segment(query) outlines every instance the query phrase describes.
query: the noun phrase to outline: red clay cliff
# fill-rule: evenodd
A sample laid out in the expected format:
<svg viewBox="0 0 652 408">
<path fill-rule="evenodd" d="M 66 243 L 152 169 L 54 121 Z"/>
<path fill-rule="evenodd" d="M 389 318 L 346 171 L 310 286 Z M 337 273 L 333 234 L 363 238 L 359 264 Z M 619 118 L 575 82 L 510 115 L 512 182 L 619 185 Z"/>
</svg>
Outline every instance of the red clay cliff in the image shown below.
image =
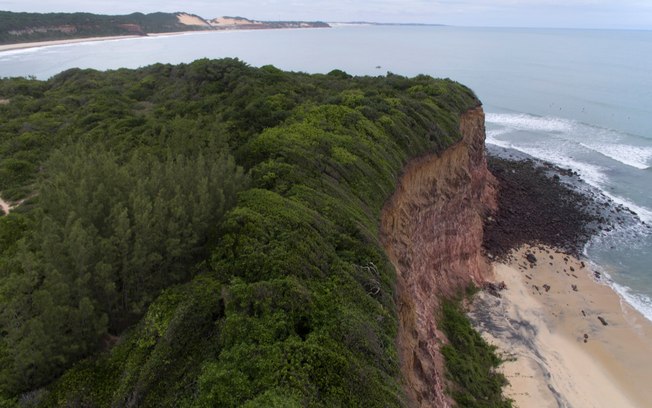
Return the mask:
<svg viewBox="0 0 652 408">
<path fill-rule="evenodd" d="M 490 276 L 490 266 L 483 256 L 483 221 L 485 214 L 496 209 L 496 181 L 488 171 L 484 148 L 485 130 L 483 109 L 478 107 L 463 114 L 460 119 L 461 140 L 438 155 L 429 155 L 412 161 L 404 168 L 395 192 L 383 209 L 381 224 L 381 234 L 386 251 L 397 272 L 396 299 L 399 317 L 398 347 L 405 388 L 411 407 L 450 407 L 453 401 L 444 393 L 445 386 L 443 358 L 439 350 L 446 337 L 437 329 L 437 314 L 441 298 L 455 295 L 472 283 L 479 284 Z"/>
</svg>

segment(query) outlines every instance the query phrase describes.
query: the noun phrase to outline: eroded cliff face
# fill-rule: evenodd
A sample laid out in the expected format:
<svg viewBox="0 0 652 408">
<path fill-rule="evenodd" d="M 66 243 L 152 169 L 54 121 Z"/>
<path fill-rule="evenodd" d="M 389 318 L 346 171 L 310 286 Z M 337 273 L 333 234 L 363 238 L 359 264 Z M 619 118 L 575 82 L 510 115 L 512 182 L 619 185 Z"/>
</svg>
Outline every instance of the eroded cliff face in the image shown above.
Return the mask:
<svg viewBox="0 0 652 408">
<path fill-rule="evenodd" d="M 437 329 L 437 313 L 441 298 L 458 293 L 472 282 L 479 284 L 489 276 L 490 268 L 482 253 L 483 216 L 496 207 L 495 180 L 487 169 L 484 147 L 485 131 L 483 110 L 479 107 L 466 112 L 460 119 L 461 141 L 439 155 L 431 155 L 414 160 L 405 167 L 394 194 L 382 210 L 381 234 L 386 251 L 397 272 L 397 301 L 399 316 L 399 329 L 398 344 L 403 376 L 410 405 L 414 407 L 448 407 L 453 403 L 444 392 L 445 385 L 442 355 L 439 350 L 445 336 Z"/>
</svg>

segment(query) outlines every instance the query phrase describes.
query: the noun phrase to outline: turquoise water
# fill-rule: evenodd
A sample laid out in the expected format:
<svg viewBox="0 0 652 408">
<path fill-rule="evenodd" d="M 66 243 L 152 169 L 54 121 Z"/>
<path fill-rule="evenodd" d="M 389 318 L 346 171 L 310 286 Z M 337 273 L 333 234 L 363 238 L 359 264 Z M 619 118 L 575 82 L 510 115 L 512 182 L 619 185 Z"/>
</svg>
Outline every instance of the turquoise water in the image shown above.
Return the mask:
<svg viewBox="0 0 652 408">
<path fill-rule="evenodd" d="M 528 29 L 382 26 L 338 26 L 332 29 L 285 30 L 201 33 L 76 44 L 0 53 L 0 76 L 33 76 L 47 78 L 65 69 L 75 67 L 103 69 L 133 68 L 158 62 L 169 63 L 189 62 L 198 58 L 237 57 L 254 66 L 269 64 L 288 70 L 325 73 L 336 68 L 358 75 L 380 75 L 389 72 L 410 76 L 422 73 L 454 79 L 471 87 L 483 101 L 487 115 L 488 143 L 513 148 L 577 171 L 587 183 L 637 213 L 640 220 L 596 238 L 586 247 L 586 255 L 613 279 L 613 286 L 628 301 L 652 319 L 652 233 L 643 223 L 652 224 L 652 31 Z"/>
</svg>

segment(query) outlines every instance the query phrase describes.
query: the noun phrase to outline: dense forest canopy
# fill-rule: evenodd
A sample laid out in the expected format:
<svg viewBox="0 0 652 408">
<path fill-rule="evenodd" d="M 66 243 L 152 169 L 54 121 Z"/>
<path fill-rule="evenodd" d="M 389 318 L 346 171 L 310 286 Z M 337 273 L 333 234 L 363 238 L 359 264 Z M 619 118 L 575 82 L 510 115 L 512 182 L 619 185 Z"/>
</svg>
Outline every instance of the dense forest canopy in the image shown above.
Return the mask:
<svg viewBox="0 0 652 408">
<path fill-rule="evenodd" d="M 411 158 L 444 149 L 459 139 L 459 114 L 480 104 L 470 90 L 450 80 L 403 76 L 352 77 L 341 71 L 315 75 L 283 72 L 271 66 L 252 68 L 237 60 L 228 59 L 103 72 L 73 69 L 45 81 L 17 78 L 0 80 L 0 143 L 0 196 L 19 204 L 9 215 L 0 217 L 0 404 L 31 403 L 43 405 L 104 406 L 386 407 L 404 406 L 395 343 L 397 319 L 393 295 L 393 271 L 378 240 L 378 220 L 383 203 L 392 193 L 401 167 Z"/>
</svg>

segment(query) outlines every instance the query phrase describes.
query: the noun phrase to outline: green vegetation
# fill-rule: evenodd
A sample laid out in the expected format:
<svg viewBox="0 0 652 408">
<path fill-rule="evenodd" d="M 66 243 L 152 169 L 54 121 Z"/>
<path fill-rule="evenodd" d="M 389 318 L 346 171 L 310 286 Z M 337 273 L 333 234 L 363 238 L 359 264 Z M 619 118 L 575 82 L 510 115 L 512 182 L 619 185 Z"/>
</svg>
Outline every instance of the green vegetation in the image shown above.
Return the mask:
<svg viewBox="0 0 652 408">
<path fill-rule="evenodd" d="M 446 364 L 448 378 L 452 381 L 451 392 L 454 399 L 460 407 L 471 408 L 512 408 L 512 402 L 503 396 L 502 389 L 507 383 L 506 377 L 495 370 L 503 362 L 496 354 L 495 347 L 488 344 L 472 326 L 459 301 L 448 300 L 443 303 L 441 312 L 440 327 L 446 335 L 450 343 L 443 346 L 442 351 Z"/>
<path fill-rule="evenodd" d="M 171 32 L 199 30 L 206 29 L 199 26 L 190 26 L 179 23 L 176 13 L 153 13 L 149 14 L 135 13 L 128 15 L 102 15 L 87 13 L 33 13 L 0 11 L 0 44 L 92 37 L 99 36 L 108 36 Z"/>
<path fill-rule="evenodd" d="M 159 64 L 137 70 L 98 71 L 73 69 L 46 80 L 0 79 L 0 98 L 10 102 L 0 107 L 0 196 L 27 200 L 0 223 L 0 406 L 16 401 L 44 406 L 112 406 L 375 407 L 404 406 L 395 345 L 397 319 L 393 295 L 394 274 L 378 240 L 378 222 L 383 203 L 394 190 L 398 174 L 408 159 L 444 149 L 459 138 L 458 115 L 479 103 L 470 90 L 452 81 L 419 76 L 352 77 L 339 70 L 322 76 L 283 72 L 273 67 L 250 68 L 238 60 L 201 61 L 175 66 Z"/>
</svg>

